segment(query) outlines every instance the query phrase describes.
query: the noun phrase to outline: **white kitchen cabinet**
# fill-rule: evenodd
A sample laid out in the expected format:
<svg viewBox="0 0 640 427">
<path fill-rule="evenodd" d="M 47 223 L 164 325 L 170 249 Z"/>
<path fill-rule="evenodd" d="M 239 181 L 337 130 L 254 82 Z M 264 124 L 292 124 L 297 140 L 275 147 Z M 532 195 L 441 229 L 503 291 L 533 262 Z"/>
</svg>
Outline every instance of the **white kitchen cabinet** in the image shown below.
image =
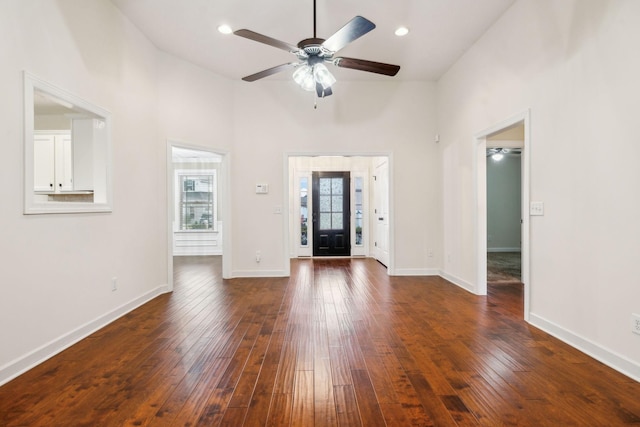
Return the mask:
<svg viewBox="0 0 640 427">
<path fill-rule="evenodd" d="M 70 132 L 61 131 L 34 131 L 34 191 L 39 192 L 56 192 L 73 191 L 73 159 L 71 137 Z"/>
</svg>

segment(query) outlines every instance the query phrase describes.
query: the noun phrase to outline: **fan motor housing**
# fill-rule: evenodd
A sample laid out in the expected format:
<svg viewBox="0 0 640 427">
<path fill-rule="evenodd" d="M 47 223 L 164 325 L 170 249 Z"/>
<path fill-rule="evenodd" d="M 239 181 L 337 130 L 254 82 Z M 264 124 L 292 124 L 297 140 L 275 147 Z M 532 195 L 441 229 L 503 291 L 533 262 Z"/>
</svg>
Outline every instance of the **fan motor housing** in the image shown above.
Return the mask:
<svg viewBox="0 0 640 427">
<path fill-rule="evenodd" d="M 310 38 L 300 41 L 297 46 L 299 47 L 299 48 L 304 50 L 307 47 L 319 46 L 326 41 L 324 40 L 326 39 L 318 38 Z"/>
<path fill-rule="evenodd" d="M 303 40 L 299 42 L 297 46 L 310 58 L 317 57 L 323 57 L 327 56 L 327 50 L 322 48 L 322 43 L 324 43 L 325 39 L 317 38 L 309 38 Z"/>
</svg>

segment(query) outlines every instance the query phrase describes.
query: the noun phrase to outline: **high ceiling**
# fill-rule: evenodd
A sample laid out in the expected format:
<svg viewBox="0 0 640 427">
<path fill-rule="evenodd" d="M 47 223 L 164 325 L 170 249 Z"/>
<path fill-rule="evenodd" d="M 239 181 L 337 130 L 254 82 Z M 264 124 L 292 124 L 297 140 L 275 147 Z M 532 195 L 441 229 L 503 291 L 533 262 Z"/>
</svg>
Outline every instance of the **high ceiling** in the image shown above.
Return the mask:
<svg viewBox="0 0 640 427">
<path fill-rule="evenodd" d="M 455 62 L 516 0 L 317 0 L 317 36 L 326 39 L 355 16 L 360 15 L 375 23 L 376 28 L 340 51 L 337 55 L 401 65 L 401 70 L 395 78 L 354 70 L 331 68 L 337 78 L 344 80 L 383 80 L 390 79 L 407 81 L 439 79 Z M 111 0 L 159 49 L 234 80 L 280 64 L 295 61 L 295 56 L 282 50 L 233 35 L 223 35 L 216 30 L 219 25 L 227 24 L 234 30 L 245 28 L 294 45 L 303 39 L 313 37 L 313 0 Z M 401 25 L 408 27 L 411 33 L 403 37 L 394 36 L 395 29 Z M 268 77 L 274 79 L 292 78 L 289 71 Z"/>
</svg>

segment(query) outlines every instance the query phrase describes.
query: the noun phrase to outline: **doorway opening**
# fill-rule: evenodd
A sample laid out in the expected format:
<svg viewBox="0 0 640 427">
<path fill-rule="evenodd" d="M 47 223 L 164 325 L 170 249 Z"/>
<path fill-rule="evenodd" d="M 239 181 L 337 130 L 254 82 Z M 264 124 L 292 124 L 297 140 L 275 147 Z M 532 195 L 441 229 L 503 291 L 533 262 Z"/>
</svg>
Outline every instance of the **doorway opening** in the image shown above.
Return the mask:
<svg viewBox="0 0 640 427">
<path fill-rule="evenodd" d="M 523 287 L 522 293 L 524 301 L 524 318 L 528 321 L 530 300 L 529 265 L 529 218 L 527 214 L 529 203 L 529 160 L 530 156 L 529 119 L 530 114 L 527 110 L 476 135 L 476 199 L 477 204 L 476 227 L 476 257 L 477 263 L 476 294 L 487 295 L 487 282 L 508 281 L 511 276 L 511 282 Z M 495 263 L 502 264 L 502 277 L 496 277 Z"/>
<path fill-rule="evenodd" d="M 502 285 L 521 284 L 522 279 L 521 268 L 522 231 L 521 170 L 522 149 L 524 144 L 524 126 L 520 125 L 509 130 L 487 138 L 486 162 L 487 180 L 487 280 L 488 285 Z"/>
<path fill-rule="evenodd" d="M 175 257 L 211 257 L 211 262 L 222 267 L 221 275 L 226 279 L 230 275 L 230 258 L 223 252 L 229 240 L 228 211 L 228 169 L 226 153 L 169 141 L 167 152 L 167 193 L 168 271 L 169 289 L 173 290 L 173 266 Z"/>
<path fill-rule="evenodd" d="M 325 256 L 373 257 L 381 261 L 391 275 L 392 261 L 390 208 L 390 187 L 389 183 L 391 160 L 389 155 L 370 154 L 344 155 L 287 155 L 289 186 L 289 211 L 293 220 L 288 223 L 289 258 Z M 379 222 L 385 224 L 381 228 Z"/>
</svg>

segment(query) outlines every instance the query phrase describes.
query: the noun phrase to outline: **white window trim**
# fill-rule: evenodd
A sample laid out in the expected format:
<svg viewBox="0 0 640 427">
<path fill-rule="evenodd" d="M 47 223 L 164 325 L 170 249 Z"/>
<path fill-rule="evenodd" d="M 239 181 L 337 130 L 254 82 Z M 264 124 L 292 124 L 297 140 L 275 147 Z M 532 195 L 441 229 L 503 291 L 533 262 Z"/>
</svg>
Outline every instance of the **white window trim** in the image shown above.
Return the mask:
<svg viewBox="0 0 640 427">
<path fill-rule="evenodd" d="M 173 228 L 174 232 L 187 233 L 214 233 L 218 232 L 218 220 L 217 173 L 217 169 L 176 169 L 174 175 L 174 187 L 175 191 L 174 216 Z M 182 190 L 180 183 L 181 177 L 191 175 L 206 175 L 213 176 L 212 194 L 213 200 L 212 222 L 213 228 L 211 229 L 205 229 L 183 230 L 180 229 L 180 198 Z"/>
</svg>

